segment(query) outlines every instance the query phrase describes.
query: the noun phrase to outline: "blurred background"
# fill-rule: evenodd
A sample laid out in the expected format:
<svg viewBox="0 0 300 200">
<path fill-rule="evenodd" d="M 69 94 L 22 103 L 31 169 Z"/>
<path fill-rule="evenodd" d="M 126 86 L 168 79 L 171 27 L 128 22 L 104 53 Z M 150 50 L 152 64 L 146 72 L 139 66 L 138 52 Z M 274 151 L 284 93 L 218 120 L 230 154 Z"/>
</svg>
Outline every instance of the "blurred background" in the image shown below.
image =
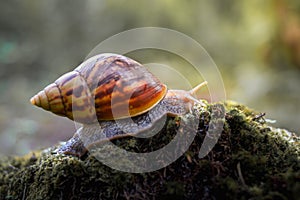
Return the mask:
<svg viewBox="0 0 300 200">
<path fill-rule="evenodd" d="M 183 33 L 198 41 L 208 52 L 220 70 L 226 90 L 227 98 L 244 104 L 261 112 L 266 112 L 266 118 L 276 119 L 274 126 L 283 128 L 300 133 L 299 123 L 300 81 L 300 0 L 254 0 L 250 1 L 242 0 L 203 1 L 195 0 L 184 1 L 176 0 L 129 1 L 121 0 L 68 0 L 63 3 L 58 0 L 38 0 L 26 1 L 12 0 L 0 2 L 0 137 L 0 153 L 7 155 L 21 155 L 33 150 L 53 145 L 60 141 L 64 141 L 71 137 L 75 129 L 74 125 L 70 120 L 56 116 L 31 105 L 29 101 L 30 97 L 58 78 L 62 74 L 73 69 L 82 62 L 90 51 L 100 42 L 113 35 L 128 29 L 147 26 L 155 26 L 169 28 Z M 167 58 L 168 62 L 184 68 L 184 62 L 178 62 L 164 52 L 147 50 L 133 54 L 133 58 L 143 62 L 146 56 L 148 61 L 155 57 Z"/>
</svg>

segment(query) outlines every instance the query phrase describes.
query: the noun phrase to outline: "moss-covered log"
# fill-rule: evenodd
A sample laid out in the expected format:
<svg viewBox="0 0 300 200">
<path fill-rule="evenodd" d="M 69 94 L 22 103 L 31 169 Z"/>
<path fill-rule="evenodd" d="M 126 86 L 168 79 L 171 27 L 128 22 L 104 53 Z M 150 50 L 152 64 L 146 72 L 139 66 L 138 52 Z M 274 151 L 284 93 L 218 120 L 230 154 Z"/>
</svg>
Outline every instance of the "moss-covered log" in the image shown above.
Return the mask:
<svg viewBox="0 0 300 200">
<path fill-rule="evenodd" d="M 58 147 L 54 147 L 43 151 L 32 152 L 23 157 L 11 157 L 1 158 L 0 165 L 0 199 L 156 199 L 170 198 L 177 199 L 288 199 L 300 199 L 300 138 L 285 130 L 271 127 L 266 122 L 264 116 L 244 106 L 229 102 L 225 102 L 225 122 L 222 133 L 217 143 L 206 157 L 200 159 L 198 155 L 202 143 L 207 131 L 207 125 L 211 118 L 212 109 L 218 108 L 220 104 L 208 105 L 206 109 L 199 110 L 200 114 L 199 126 L 197 134 L 188 150 L 173 163 L 161 169 L 152 172 L 142 173 L 128 173 L 112 169 L 100 162 L 93 156 L 88 155 L 80 159 L 75 157 L 50 153 Z M 143 152 L 158 149 L 170 141 L 174 136 L 178 122 L 177 118 L 170 118 L 165 128 L 151 139 L 124 138 L 114 141 L 116 145 L 131 151 Z M 95 155 L 104 149 L 92 149 Z M 109 156 L 115 156 L 113 151 Z"/>
</svg>

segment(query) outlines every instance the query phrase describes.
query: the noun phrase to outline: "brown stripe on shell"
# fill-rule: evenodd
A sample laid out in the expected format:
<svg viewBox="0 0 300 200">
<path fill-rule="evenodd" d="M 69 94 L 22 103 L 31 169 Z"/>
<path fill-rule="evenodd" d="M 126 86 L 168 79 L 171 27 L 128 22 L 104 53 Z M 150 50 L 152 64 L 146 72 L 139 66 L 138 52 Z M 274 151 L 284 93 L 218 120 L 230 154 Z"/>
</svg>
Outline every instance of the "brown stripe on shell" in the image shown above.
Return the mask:
<svg viewBox="0 0 300 200">
<path fill-rule="evenodd" d="M 110 80 L 110 82 L 105 83 L 98 87 L 93 91 L 94 97 L 97 102 L 98 99 L 102 99 L 106 97 L 107 96 L 109 96 L 110 97 L 113 91 L 116 90 L 116 82 L 118 82 L 114 80 Z"/>
<path fill-rule="evenodd" d="M 96 111 L 98 119 L 116 119 L 123 118 L 131 116 L 135 116 L 146 112 L 156 105 L 165 95 L 166 91 L 166 85 L 160 85 L 158 90 L 155 88 L 148 88 L 144 86 L 139 88 L 141 91 L 144 87 L 144 93 L 139 91 L 137 95 L 133 98 L 119 91 L 114 91 L 113 95 L 102 96 L 102 99 L 95 99 Z"/>
<path fill-rule="evenodd" d="M 38 107 L 39 106 L 46 110 L 50 110 L 50 106 L 47 95 L 46 96 L 46 92 L 47 91 L 43 90 L 41 91 L 37 94 L 38 100 L 39 98 L 39 103 Z"/>
<path fill-rule="evenodd" d="M 44 89 L 46 96 L 47 94 L 49 106 L 51 111 L 52 112 L 59 115 L 64 115 L 66 114 L 64 106 L 62 99 L 62 97 L 59 89 L 55 83 L 53 83 L 49 85 Z"/>
<path fill-rule="evenodd" d="M 72 71 L 72 72 L 67 73 L 62 76 L 57 80 L 56 79 L 55 83 L 59 83 L 61 87 L 62 86 L 66 84 L 71 81 L 78 76 L 78 73 Z"/>
<path fill-rule="evenodd" d="M 101 80 L 102 78 L 107 76 L 106 70 L 107 72 L 110 67 L 110 65 L 116 56 L 109 54 L 103 54 L 105 55 L 101 55 L 97 58 L 88 62 L 84 65 L 82 65 L 75 69 L 75 70 L 83 76 L 87 83 L 87 84 L 91 90 L 92 90 L 97 87 L 97 80 Z"/>
<path fill-rule="evenodd" d="M 94 94 L 96 112 L 99 120 L 106 119 L 113 119 L 112 110 L 116 111 L 114 118 L 123 118 L 140 114 L 146 112 L 159 102 L 163 98 L 166 93 L 166 86 L 160 83 L 157 78 L 152 75 L 149 71 L 140 64 L 132 60 L 122 56 L 118 56 L 114 57 L 110 57 L 105 64 L 106 71 L 99 70 L 102 72 L 98 77 L 94 74 L 93 78 L 94 81 L 98 79 L 96 88 L 92 89 L 92 94 Z M 99 73 L 98 69 L 97 73 Z"/>
<path fill-rule="evenodd" d="M 96 115 L 94 109 L 94 103 L 93 98 L 87 85 L 83 77 L 81 77 L 79 73 L 74 71 L 64 75 L 55 82 L 60 89 L 65 110 L 66 110 L 66 116 L 69 118 L 82 123 L 92 123 L 96 121 Z"/>
<path fill-rule="evenodd" d="M 120 75 L 116 73 L 111 73 L 113 74 L 110 74 L 102 79 L 98 81 L 97 86 L 101 86 L 109 83 L 113 81 L 115 82 L 119 81 L 121 76 Z"/>
<path fill-rule="evenodd" d="M 98 60 L 93 67 L 92 71 L 90 73 L 87 77 L 86 73 L 91 66 L 87 66 L 87 69 L 83 67 L 77 70 L 85 79 L 91 91 L 93 91 L 93 90 L 104 82 L 107 81 L 109 82 L 110 79 L 115 79 L 116 81 L 120 79 L 121 77 L 123 78 L 127 78 L 123 76 L 129 73 L 133 70 L 136 70 L 137 66 L 139 69 L 142 65 L 136 66 L 129 66 L 129 65 L 125 60 L 126 57 L 118 55 L 111 55 L 104 58 L 106 59 L 103 60 Z M 118 64 L 116 64 L 115 60 L 118 60 Z"/>
<path fill-rule="evenodd" d="M 94 67 L 96 64 L 100 64 L 101 62 L 101 60 L 99 57 L 98 59 L 94 59 L 76 68 L 77 69 L 73 70 L 77 72 L 83 76 L 85 80 L 86 77 L 89 77 L 95 67 Z M 103 63 L 105 61 L 103 60 L 102 60 Z"/>
</svg>

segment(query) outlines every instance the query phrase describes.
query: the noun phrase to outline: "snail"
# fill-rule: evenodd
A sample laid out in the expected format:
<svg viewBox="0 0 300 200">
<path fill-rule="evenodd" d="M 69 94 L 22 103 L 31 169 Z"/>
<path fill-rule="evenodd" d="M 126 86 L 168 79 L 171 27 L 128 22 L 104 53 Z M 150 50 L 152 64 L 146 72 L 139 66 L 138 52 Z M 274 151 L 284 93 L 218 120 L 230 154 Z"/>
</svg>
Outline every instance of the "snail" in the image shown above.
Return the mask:
<svg viewBox="0 0 300 200">
<path fill-rule="evenodd" d="M 73 70 L 63 75 L 30 99 L 31 103 L 36 106 L 40 107 L 53 113 L 70 119 L 83 124 L 82 128 L 78 129 L 74 136 L 58 149 L 57 152 L 81 157 L 86 153 L 89 146 L 100 142 L 128 136 L 137 135 L 154 127 L 157 121 L 164 116 L 180 116 L 190 112 L 193 105 L 200 102 L 193 95 L 208 82 L 204 82 L 198 85 L 190 91 L 180 90 L 168 90 L 166 85 L 161 82 L 141 64 L 125 56 L 114 54 L 100 54 L 89 59 Z M 128 123 L 128 119 L 132 120 L 133 123 Z"/>
</svg>

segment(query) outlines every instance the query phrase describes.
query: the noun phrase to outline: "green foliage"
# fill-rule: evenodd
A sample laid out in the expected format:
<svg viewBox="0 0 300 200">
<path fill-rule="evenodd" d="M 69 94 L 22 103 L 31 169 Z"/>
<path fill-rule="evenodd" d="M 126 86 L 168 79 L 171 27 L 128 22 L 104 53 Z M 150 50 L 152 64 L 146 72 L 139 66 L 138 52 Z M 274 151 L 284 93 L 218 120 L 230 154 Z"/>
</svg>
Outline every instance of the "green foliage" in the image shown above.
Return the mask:
<svg viewBox="0 0 300 200">
<path fill-rule="evenodd" d="M 56 147 L 40 152 L 34 152 L 22 157 L 2 158 L 0 164 L 0 199 L 7 199 L 147 199 L 159 198 L 188 199 L 295 199 L 299 196 L 300 186 L 300 157 L 299 146 L 300 138 L 282 129 L 277 129 L 267 125 L 264 118 L 254 111 L 244 106 L 229 102 L 225 102 L 225 109 L 226 115 L 224 129 L 217 143 L 209 154 L 201 160 L 198 156 L 199 150 L 205 135 L 206 127 L 211 118 L 212 109 L 221 108 L 220 104 L 209 105 L 206 109 L 199 110 L 200 116 L 198 133 L 187 152 L 170 165 L 159 170 L 147 173 L 138 174 L 121 172 L 107 167 L 92 156 L 88 156 L 81 160 L 72 156 L 50 154 Z M 162 133 L 147 142 L 143 142 L 139 139 L 126 138 L 115 141 L 115 144 L 128 150 L 137 151 L 143 151 L 150 147 L 150 151 L 168 142 L 175 132 L 176 119 L 170 119 Z M 102 148 L 94 149 L 94 153 L 100 152 Z"/>
</svg>

